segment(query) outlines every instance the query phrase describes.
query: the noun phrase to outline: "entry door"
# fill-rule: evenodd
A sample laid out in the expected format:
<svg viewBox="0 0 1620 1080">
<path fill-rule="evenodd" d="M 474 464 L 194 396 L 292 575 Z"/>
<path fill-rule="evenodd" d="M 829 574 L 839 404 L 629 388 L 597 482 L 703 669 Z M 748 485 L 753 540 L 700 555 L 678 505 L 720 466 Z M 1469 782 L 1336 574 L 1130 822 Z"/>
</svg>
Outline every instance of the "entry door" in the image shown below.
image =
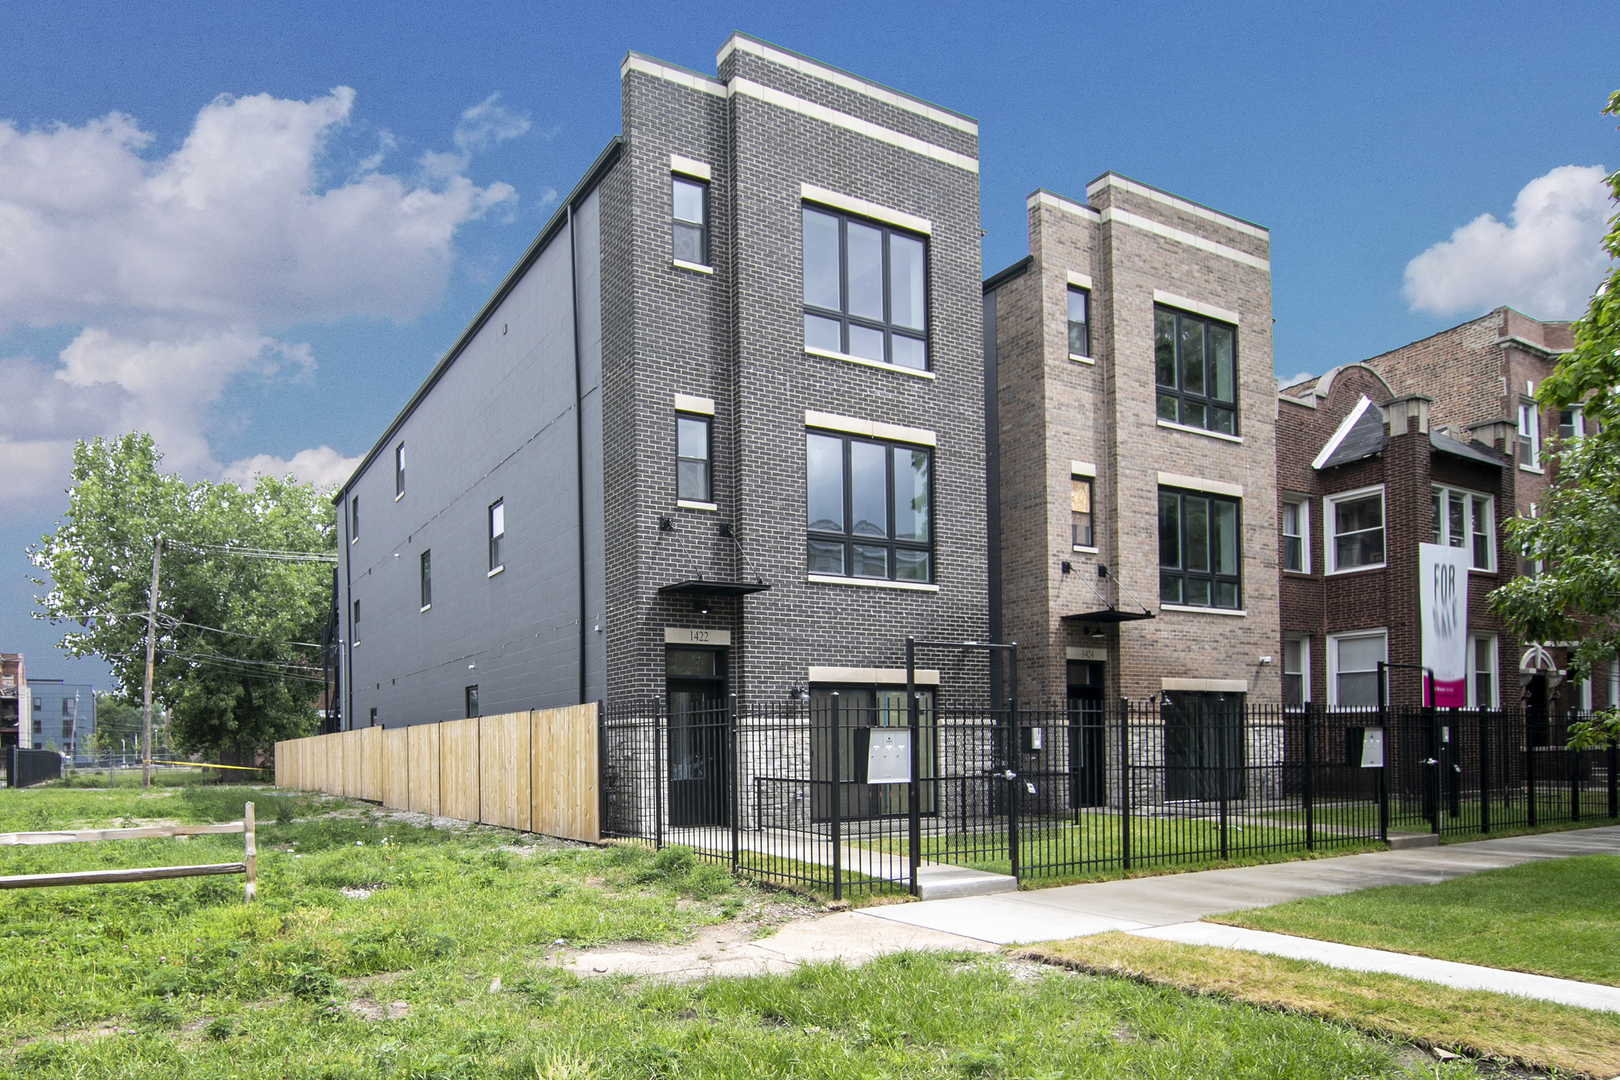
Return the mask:
<svg viewBox="0 0 1620 1080">
<path fill-rule="evenodd" d="M 666 656 L 666 689 L 668 705 L 668 774 L 669 820 L 672 827 L 725 826 L 730 824 L 730 764 L 723 654 L 708 650 L 669 650 Z"/>
<path fill-rule="evenodd" d="M 1106 804 L 1105 740 L 1103 721 L 1103 664 L 1070 660 L 1068 664 L 1068 741 L 1069 800 L 1071 808 L 1099 806 Z"/>
</svg>

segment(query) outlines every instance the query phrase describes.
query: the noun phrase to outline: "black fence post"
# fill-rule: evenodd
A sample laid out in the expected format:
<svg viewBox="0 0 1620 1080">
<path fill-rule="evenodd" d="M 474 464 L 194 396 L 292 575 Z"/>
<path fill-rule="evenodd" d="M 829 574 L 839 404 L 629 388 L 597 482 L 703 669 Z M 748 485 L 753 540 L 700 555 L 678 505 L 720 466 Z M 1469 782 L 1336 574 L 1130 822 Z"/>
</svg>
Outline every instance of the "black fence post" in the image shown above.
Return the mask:
<svg viewBox="0 0 1620 1080">
<path fill-rule="evenodd" d="M 1219 814 L 1219 834 L 1220 856 L 1223 861 L 1229 858 L 1228 804 L 1228 765 L 1227 742 L 1230 735 L 1230 711 L 1222 707 L 1220 721 L 1216 726 L 1218 738 L 1217 751 Z"/>
<path fill-rule="evenodd" d="M 1383 767 L 1377 769 L 1377 795 L 1379 810 L 1379 832 L 1381 842 L 1388 843 L 1389 822 L 1390 814 L 1387 775 L 1395 743 L 1391 729 L 1387 690 L 1387 663 L 1379 660 L 1376 665 L 1376 676 L 1377 710 L 1383 736 Z"/>
<path fill-rule="evenodd" d="M 1480 833 L 1488 833 L 1491 827 L 1490 814 L 1491 791 L 1490 778 L 1490 727 L 1488 719 L 1490 714 L 1482 708 L 1478 713 L 1479 779 Z"/>
<path fill-rule="evenodd" d="M 1130 763 L 1129 718 L 1130 700 L 1121 698 L 1120 706 L 1121 814 L 1121 839 L 1120 844 L 1122 868 L 1128 871 L 1131 867 L 1132 854 L 1131 850 L 1132 782 Z"/>
<path fill-rule="evenodd" d="M 919 695 L 916 687 L 915 664 L 915 639 L 909 635 L 906 640 L 908 729 L 910 742 L 910 772 L 908 786 L 908 880 L 910 894 L 920 898 L 921 831 L 920 800 L 920 720 Z"/>
<path fill-rule="evenodd" d="M 1531 743 L 1530 733 L 1527 723 L 1525 734 L 1525 751 L 1526 764 L 1525 768 L 1527 788 L 1527 822 L 1530 827 L 1537 826 L 1537 785 L 1535 748 Z"/>
<path fill-rule="evenodd" d="M 651 727 L 651 735 L 654 753 L 654 768 L 651 780 L 653 789 L 655 836 L 655 850 L 661 849 L 664 842 L 664 746 L 666 737 L 665 709 L 661 706 L 654 711 Z"/>
<path fill-rule="evenodd" d="M 1572 748 L 1567 751 L 1570 764 L 1570 797 L 1571 821 L 1577 822 L 1581 820 L 1581 792 L 1580 777 L 1581 751 Z M 1566 715 L 1566 740 L 1567 736 L 1568 717 Z"/>
<path fill-rule="evenodd" d="M 731 805 L 729 817 L 731 826 L 731 867 L 734 874 L 740 866 L 741 772 L 741 761 L 739 751 L 738 710 L 737 695 L 733 692 L 729 697 L 728 720 L 731 774 Z"/>
<path fill-rule="evenodd" d="M 842 900 L 842 877 L 841 854 L 842 831 L 840 746 L 841 736 L 840 697 L 838 691 L 830 694 L 831 750 L 830 755 L 832 800 L 831 821 L 833 896 L 835 900 Z"/>
<path fill-rule="evenodd" d="M 1620 819 L 1620 783 L 1617 783 L 1617 771 L 1620 771 L 1620 744 L 1612 740 L 1607 749 L 1607 770 L 1608 817 Z"/>
<path fill-rule="evenodd" d="M 1010 871 L 1015 880 L 1020 880 L 1018 821 L 1022 779 L 1014 767 L 1018 762 L 1017 754 L 1019 745 L 1018 714 L 1017 697 L 1013 696 L 1007 700 L 1007 729 L 1006 778 L 1007 790 L 1007 831 Z"/>
<path fill-rule="evenodd" d="M 1301 714 L 1303 722 L 1303 749 L 1304 765 L 1303 788 L 1302 792 L 1307 851 L 1315 851 L 1314 820 L 1314 776 L 1315 768 L 1313 746 L 1314 709 L 1311 703 L 1306 703 Z"/>
</svg>

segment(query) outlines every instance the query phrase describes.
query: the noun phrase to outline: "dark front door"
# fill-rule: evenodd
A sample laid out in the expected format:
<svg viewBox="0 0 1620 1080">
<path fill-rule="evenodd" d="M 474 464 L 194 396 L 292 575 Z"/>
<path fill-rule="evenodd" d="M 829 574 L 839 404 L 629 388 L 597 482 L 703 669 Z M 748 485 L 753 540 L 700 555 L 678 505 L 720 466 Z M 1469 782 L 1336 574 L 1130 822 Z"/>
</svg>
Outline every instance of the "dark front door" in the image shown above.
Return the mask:
<svg viewBox="0 0 1620 1080">
<path fill-rule="evenodd" d="M 1243 799 L 1245 792 L 1243 713 L 1244 694 L 1172 691 L 1166 693 L 1161 717 L 1164 725 L 1166 796 L 1170 801 Z"/>
<path fill-rule="evenodd" d="M 730 825 L 730 766 L 728 714 L 726 703 L 725 654 L 721 650 L 672 648 L 666 651 L 666 689 L 668 705 L 668 765 L 669 819 L 672 827 Z"/>
<path fill-rule="evenodd" d="M 1071 808 L 1102 806 L 1106 801 L 1105 745 L 1103 721 L 1103 664 L 1083 661 L 1068 661 L 1068 753 L 1069 799 Z"/>
</svg>

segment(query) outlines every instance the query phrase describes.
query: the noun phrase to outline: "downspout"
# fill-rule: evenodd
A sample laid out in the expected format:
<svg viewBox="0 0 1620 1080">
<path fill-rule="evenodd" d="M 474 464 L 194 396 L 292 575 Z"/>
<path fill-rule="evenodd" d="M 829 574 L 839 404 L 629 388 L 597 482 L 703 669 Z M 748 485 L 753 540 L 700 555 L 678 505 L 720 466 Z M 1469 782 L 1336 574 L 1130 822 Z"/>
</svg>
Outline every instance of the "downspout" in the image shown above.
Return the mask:
<svg viewBox="0 0 1620 1080">
<path fill-rule="evenodd" d="M 566 206 L 566 227 L 570 260 L 570 296 L 572 319 L 575 378 L 576 463 L 576 525 L 578 537 L 577 563 L 579 596 L 579 622 L 578 645 L 579 679 L 577 702 L 583 704 L 587 702 L 588 682 L 587 637 L 588 633 L 588 590 L 586 556 L 586 532 L 585 485 L 583 451 L 583 369 L 580 338 L 580 321 L 577 273 L 576 233 L 573 217 L 574 204 Z"/>
<path fill-rule="evenodd" d="M 339 509 L 343 519 L 343 541 L 344 593 L 342 599 L 342 624 L 345 628 L 345 633 L 340 645 L 339 679 L 343 681 L 338 692 L 347 699 L 338 730 L 353 729 L 353 692 L 354 680 L 352 668 L 353 627 L 352 622 L 352 547 L 349 488 L 345 488 L 341 493 Z"/>
</svg>

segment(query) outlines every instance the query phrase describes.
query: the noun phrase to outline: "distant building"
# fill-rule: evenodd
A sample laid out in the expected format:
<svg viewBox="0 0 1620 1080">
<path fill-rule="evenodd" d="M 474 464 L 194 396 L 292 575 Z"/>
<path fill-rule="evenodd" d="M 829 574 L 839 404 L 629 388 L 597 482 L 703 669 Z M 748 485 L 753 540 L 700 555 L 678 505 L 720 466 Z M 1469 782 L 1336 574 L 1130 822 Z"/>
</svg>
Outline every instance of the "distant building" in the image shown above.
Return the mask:
<svg viewBox="0 0 1620 1080">
<path fill-rule="evenodd" d="M 29 678 L 27 684 L 31 703 L 29 709 L 31 722 L 28 726 L 29 745 L 37 749 L 55 749 L 76 760 L 86 759 L 90 756 L 85 744 L 96 728 L 96 702 L 94 688 L 89 684 L 70 684 L 58 679 Z"/>
<path fill-rule="evenodd" d="M 0 653 L 0 747 L 19 745 L 28 746 L 25 729 L 19 722 L 20 718 L 29 714 L 28 691 L 24 671 L 24 658 L 22 654 L 10 654 Z"/>
</svg>

